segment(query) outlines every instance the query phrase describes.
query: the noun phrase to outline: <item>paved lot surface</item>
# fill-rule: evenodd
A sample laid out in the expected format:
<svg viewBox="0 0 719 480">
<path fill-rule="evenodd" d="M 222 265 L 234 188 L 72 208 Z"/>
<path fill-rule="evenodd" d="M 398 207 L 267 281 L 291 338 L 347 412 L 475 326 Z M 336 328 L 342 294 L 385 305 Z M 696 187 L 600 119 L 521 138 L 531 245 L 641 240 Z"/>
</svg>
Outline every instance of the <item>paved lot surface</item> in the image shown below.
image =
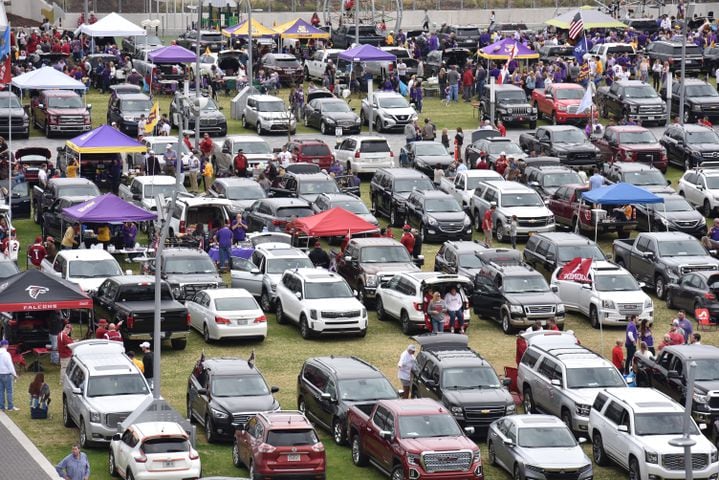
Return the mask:
<svg viewBox="0 0 719 480">
<path fill-rule="evenodd" d="M 58 476 L 50 463 L 4 412 L 0 412 L 0 436 L 2 446 L 0 450 L 0 479 L 27 480 L 34 480 L 57 479 Z M 26 409 L 24 415 L 29 415 Z M 23 412 L 18 412 L 15 414 L 23 414 Z"/>
</svg>

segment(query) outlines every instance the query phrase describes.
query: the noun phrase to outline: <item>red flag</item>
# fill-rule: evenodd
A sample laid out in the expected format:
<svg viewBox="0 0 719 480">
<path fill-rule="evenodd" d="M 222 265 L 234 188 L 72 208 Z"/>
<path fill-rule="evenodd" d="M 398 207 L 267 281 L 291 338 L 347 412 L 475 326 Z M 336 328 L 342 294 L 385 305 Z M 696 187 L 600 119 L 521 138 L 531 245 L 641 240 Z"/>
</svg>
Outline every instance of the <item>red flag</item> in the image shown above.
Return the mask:
<svg viewBox="0 0 719 480">
<path fill-rule="evenodd" d="M 592 263 L 592 258 L 583 258 L 577 257 L 572 260 L 563 266 L 557 277 L 558 280 L 563 280 L 572 281 L 580 283 L 590 283 L 589 273 Z"/>
<path fill-rule="evenodd" d="M 0 84 L 10 85 L 12 76 L 11 59 L 9 54 L 0 64 Z"/>
<path fill-rule="evenodd" d="M 502 85 L 505 78 L 508 72 L 508 68 L 507 64 L 505 64 L 500 71 L 496 82 L 497 85 Z"/>
</svg>

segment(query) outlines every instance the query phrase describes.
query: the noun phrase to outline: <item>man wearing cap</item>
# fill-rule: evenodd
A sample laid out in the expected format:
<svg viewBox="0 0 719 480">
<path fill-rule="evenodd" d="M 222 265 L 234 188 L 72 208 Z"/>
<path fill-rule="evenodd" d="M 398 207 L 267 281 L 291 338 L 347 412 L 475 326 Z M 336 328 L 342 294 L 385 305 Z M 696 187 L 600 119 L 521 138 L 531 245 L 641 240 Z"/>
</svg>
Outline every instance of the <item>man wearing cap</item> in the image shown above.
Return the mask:
<svg viewBox="0 0 719 480">
<path fill-rule="evenodd" d="M 670 339 L 671 345 L 681 345 L 685 343 L 684 337 L 684 333 L 679 324 L 679 319 L 674 319 L 670 325 L 670 329 L 667 335 L 668 335 Z"/>
<path fill-rule="evenodd" d="M 316 241 L 313 248 L 308 255 L 310 259 L 315 267 L 321 267 L 329 270 L 330 262 L 330 258 L 328 254 L 323 250 L 319 241 Z"/>
<path fill-rule="evenodd" d="M 42 240 L 42 236 L 38 235 L 35 240 L 35 243 L 28 247 L 27 252 L 28 258 L 30 262 L 34 267 L 39 269 L 42 261 L 46 256 L 47 252 L 43 244 Z"/>
<path fill-rule="evenodd" d="M 106 319 L 103 318 L 98 321 L 98 325 L 96 330 L 95 337 L 97 339 L 106 339 L 107 334 L 108 330 L 108 323 Z"/>
<path fill-rule="evenodd" d="M 75 341 L 71 338 L 72 326 L 69 322 L 68 322 L 58 336 L 58 350 L 60 358 L 60 382 L 62 386 L 64 383 L 66 369 L 72 355 L 72 351 L 68 346 Z"/>
<path fill-rule="evenodd" d="M 144 136 L 147 123 L 147 122 L 146 118 L 144 114 L 141 114 L 139 121 L 138 119 L 137 128 L 137 135 L 138 139 L 139 139 Z"/>
<path fill-rule="evenodd" d="M 403 391 L 402 394 L 402 398 L 409 398 L 412 371 L 416 364 L 416 360 L 414 356 L 416 350 L 414 345 L 410 344 L 407 348 L 401 355 L 397 365 L 398 369 L 398 377 L 402 386 Z"/>
<path fill-rule="evenodd" d="M 143 77 L 139 74 L 135 68 L 133 68 L 127 78 L 126 82 L 137 86 L 142 86 L 143 82 Z"/>
<path fill-rule="evenodd" d="M 143 374 L 152 389 L 154 389 L 154 381 L 153 358 L 153 354 L 150 348 L 150 343 L 146 341 L 139 345 L 143 353 L 142 363 L 144 368 Z"/>
<path fill-rule="evenodd" d="M 237 153 L 233 161 L 233 164 L 236 176 L 243 178 L 247 177 L 248 159 L 244 154 L 242 148 L 240 148 Z"/>
<path fill-rule="evenodd" d="M 482 224 L 482 229 L 484 234 L 486 247 L 491 249 L 492 245 L 493 215 L 496 210 L 496 203 L 492 201 L 490 208 L 484 212 Z"/>
<path fill-rule="evenodd" d="M 17 374 L 10 354 L 7 349 L 9 344 L 8 340 L 2 339 L 0 342 L 0 410 L 5 410 L 7 401 L 7 411 L 15 411 L 20 410 L 14 406 L 13 397 L 13 387 Z"/>
<path fill-rule="evenodd" d="M 400 239 L 400 243 L 407 249 L 409 254 L 412 255 L 413 253 L 415 242 L 415 238 L 411 231 L 411 228 L 409 224 L 405 224 L 403 227 L 403 233 Z"/>
</svg>

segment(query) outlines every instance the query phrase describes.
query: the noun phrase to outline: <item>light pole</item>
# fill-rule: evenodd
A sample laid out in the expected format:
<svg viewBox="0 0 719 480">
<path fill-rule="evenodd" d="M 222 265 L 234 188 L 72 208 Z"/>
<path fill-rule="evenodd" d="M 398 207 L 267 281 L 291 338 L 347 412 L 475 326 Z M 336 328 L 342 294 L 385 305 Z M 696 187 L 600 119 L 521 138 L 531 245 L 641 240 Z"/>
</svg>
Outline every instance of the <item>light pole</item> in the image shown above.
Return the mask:
<svg viewBox="0 0 719 480">
<path fill-rule="evenodd" d="M 199 99 L 200 93 L 200 78 L 201 74 L 200 67 L 200 47 L 202 11 L 202 0 L 198 0 L 197 5 L 188 5 L 187 8 L 192 11 L 197 10 L 197 19 L 196 30 L 197 34 L 196 41 L 196 48 L 195 77 L 196 99 Z M 195 146 L 199 146 L 200 136 L 200 116 L 198 111 L 195 116 Z"/>
<path fill-rule="evenodd" d="M 682 447 L 684 450 L 685 476 L 685 480 L 693 480 L 693 469 L 691 451 L 691 447 L 695 445 L 696 441 L 692 439 L 690 435 L 692 406 L 694 390 L 695 372 L 697 365 L 690 356 L 687 363 L 687 373 L 685 395 L 685 405 L 683 429 L 683 433 L 682 437 L 669 440 L 669 444 L 676 447 Z"/>
<path fill-rule="evenodd" d="M 685 99 L 685 90 L 683 83 L 685 79 L 686 52 L 687 32 L 687 17 L 686 15 L 682 22 L 682 37 L 681 60 L 681 72 L 679 81 L 682 85 L 680 89 L 679 108 L 678 115 L 679 113 L 679 120 L 682 125 L 684 125 L 684 113 L 685 107 L 684 103 Z"/>
<path fill-rule="evenodd" d="M 250 0 L 246 0 L 248 13 L 248 59 L 246 69 L 248 80 L 249 86 L 252 87 L 253 85 L 253 47 L 252 24 L 252 8 Z"/>
</svg>

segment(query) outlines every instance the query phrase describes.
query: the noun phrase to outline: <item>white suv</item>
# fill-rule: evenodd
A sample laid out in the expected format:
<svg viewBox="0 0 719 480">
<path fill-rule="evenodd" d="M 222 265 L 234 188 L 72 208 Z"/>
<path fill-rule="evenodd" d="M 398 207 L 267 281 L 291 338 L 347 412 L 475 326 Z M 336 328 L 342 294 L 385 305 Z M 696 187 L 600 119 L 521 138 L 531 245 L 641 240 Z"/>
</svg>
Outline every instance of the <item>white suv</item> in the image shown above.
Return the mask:
<svg viewBox="0 0 719 480">
<path fill-rule="evenodd" d="M 594 261 L 588 273 L 591 282 L 584 284 L 569 280 L 558 280 L 558 275 L 563 267 L 557 268 L 551 277 L 551 284 L 559 289 L 557 293 L 567 309 L 579 312 L 589 317 L 592 327 L 599 328 L 600 324 L 626 326 L 626 319 L 628 315 L 637 315 L 640 320 L 653 320 L 653 303 L 651 299 L 642 289 L 644 285 L 636 282 L 632 274 L 623 268 L 607 261 Z"/>
<path fill-rule="evenodd" d="M 225 199 L 201 197 L 183 196 L 176 200 L 175 208 L 170 218 L 169 234 L 172 237 L 186 232 L 186 228 L 198 224 L 207 225 L 211 223 L 212 227 L 206 230 L 223 226 L 230 220 L 229 212 L 232 207 L 232 201 Z"/>
<path fill-rule="evenodd" d="M 678 183 L 678 190 L 680 195 L 684 197 L 693 206 L 701 209 L 704 216 L 709 217 L 719 209 L 719 167 L 719 162 L 707 162 L 702 163 L 701 167 L 686 171 L 680 179 Z"/>
<path fill-rule="evenodd" d="M 424 297 L 428 290 L 441 292 L 442 298 L 452 287 L 456 287 L 464 302 L 463 318 L 465 330 L 469 327 L 470 317 L 469 298 L 473 289 L 473 281 L 462 275 L 443 274 L 436 272 L 411 272 L 395 274 L 389 281 L 381 282 L 376 291 L 376 308 L 378 320 L 382 321 L 392 318 L 399 319 L 403 334 L 408 335 L 418 330 L 426 330 Z M 445 330 L 449 331 L 448 315 L 445 319 Z"/>
<path fill-rule="evenodd" d="M 598 465 L 606 465 L 611 461 L 630 472 L 629 478 L 640 480 L 659 479 L 685 479 L 683 448 L 670 445 L 671 440 L 682 436 L 684 416 L 684 408 L 659 391 L 649 388 L 608 388 L 598 394 L 592 406 L 589 418 L 589 433 L 592 440 L 594 461 Z M 694 420 L 690 420 L 690 435 L 695 444 L 691 449 L 694 478 L 716 479 L 719 474 L 719 462 L 717 450 L 706 437 L 702 435 Z"/>
<path fill-rule="evenodd" d="M 242 113 L 241 121 L 244 128 L 254 128 L 257 134 L 261 135 L 265 132 L 287 132 L 289 128 L 291 134 L 295 134 L 296 128 L 296 120 L 293 114 L 286 107 L 282 99 L 269 95 L 249 95 L 246 101 L 246 104 Z"/>
<path fill-rule="evenodd" d="M 367 98 L 362 100 L 360 116 L 363 125 L 367 123 L 371 117 L 373 124 L 378 132 L 393 129 L 402 129 L 407 125 L 419 118 L 415 110 L 401 94 L 394 92 L 374 92 L 371 99 Z"/>
<path fill-rule="evenodd" d="M 302 268 L 286 271 L 277 287 L 276 316 L 278 323 L 285 323 L 289 320 L 298 325 L 303 338 L 308 339 L 318 334 L 355 333 L 362 337 L 367 334 L 368 320 L 367 309 L 357 300 L 347 282 L 339 275 L 322 269 Z"/>
<path fill-rule="evenodd" d="M 345 167 L 348 173 L 374 173 L 380 168 L 391 168 L 395 166 L 394 155 L 388 143 L 386 138 L 379 136 L 351 136 L 346 138 L 336 146 L 334 152 L 335 158 L 339 163 Z"/>
</svg>

